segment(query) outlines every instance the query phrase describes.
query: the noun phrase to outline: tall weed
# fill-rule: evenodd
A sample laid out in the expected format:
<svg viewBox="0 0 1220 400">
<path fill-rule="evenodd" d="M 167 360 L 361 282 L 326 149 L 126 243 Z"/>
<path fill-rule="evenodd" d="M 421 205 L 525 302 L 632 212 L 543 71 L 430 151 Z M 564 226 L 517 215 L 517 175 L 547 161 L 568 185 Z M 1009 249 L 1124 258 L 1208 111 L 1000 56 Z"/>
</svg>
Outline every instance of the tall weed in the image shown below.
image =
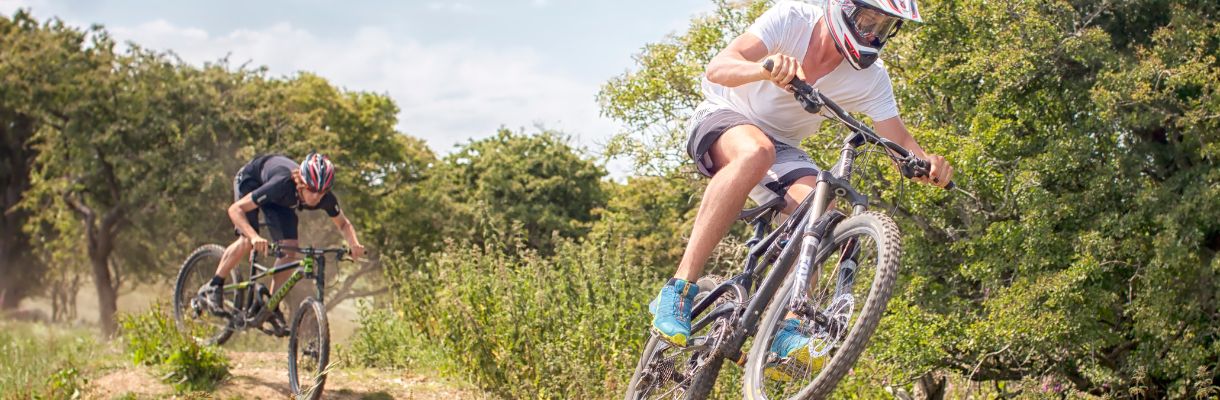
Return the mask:
<svg viewBox="0 0 1220 400">
<path fill-rule="evenodd" d="M 179 392 L 196 391 L 200 390 L 211 391 L 217 383 L 229 376 L 228 361 L 219 348 L 202 345 L 178 330 L 174 320 L 166 312 L 164 305 L 159 304 L 143 314 L 125 314 L 120 317 L 121 329 L 127 345 L 127 350 L 134 363 L 153 367 L 159 370 L 166 382 L 170 384 Z"/>
</svg>

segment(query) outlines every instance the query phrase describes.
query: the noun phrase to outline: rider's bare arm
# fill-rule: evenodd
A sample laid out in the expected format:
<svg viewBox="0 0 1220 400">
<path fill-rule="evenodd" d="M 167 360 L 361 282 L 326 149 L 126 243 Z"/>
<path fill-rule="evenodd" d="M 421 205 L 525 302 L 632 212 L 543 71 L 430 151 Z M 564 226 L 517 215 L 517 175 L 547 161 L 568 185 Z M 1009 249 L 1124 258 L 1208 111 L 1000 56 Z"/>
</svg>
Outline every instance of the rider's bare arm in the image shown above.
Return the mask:
<svg viewBox="0 0 1220 400">
<path fill-rule="evenodd" d="M 709 81 L 728 87 L 734 87 L 761 80 L 771 80 L 782 87 L 786 87 L 788 82 L 794 77 L 804 78 L 804 73 L 797 59 L 781 54 L 768 56 L 768 49 L 760 38 L 751 33 L 744 33 L 736 38 L 724 49 L 713 58 L 706 68 L 706 75 Z M 772 58 L 775 62 L 776 67 L 769 72 L 761 66 L 760 61 L 766 58 Z"/>
<path fill-rule="evenodd" d="M 899 116 L 875 122 L 875 130 L 881 136 L 900 145 L 909 150 L 916 156 L 929 161 L 931 166 L 928 177 L 911 178 L 918 182 L 943 187 L 952 181 L 953 169 L 943 157 L 925 152 L 909 132 Z"/>
<path fill-rule="evenodd" d="M 254 227 L 250 225 L 244 213 L 257 209 L 259 206 L 253 201 L 252 194 L 247 194 L 230 206 L 227 211 L 229 217 L 243 237 L 247 238 L 256 251 L 264 254 L 267 250 L 267 241 L 258 234 Z"/>
<path fill-rule="evenodd" d="M 251 193 L 243 197 L 228 207 L 227 213 L 234 225 L 242 234 L 245 238 L 253 238 L 259 236 L 254 227 L 250 225 L 245 215 L 248 212 L 257 209 L 258 205 L 253 201 Z"/>
<path fill-rule="evenodd" d="M 363 256 L 365 249 L 359 242 L 354 227 L 344 213 L 340 210 L 339 214 L 331 218 L 337 229 L 341 232 L 352 251 L 352 257 L 358 259 Z"/>
</svg>

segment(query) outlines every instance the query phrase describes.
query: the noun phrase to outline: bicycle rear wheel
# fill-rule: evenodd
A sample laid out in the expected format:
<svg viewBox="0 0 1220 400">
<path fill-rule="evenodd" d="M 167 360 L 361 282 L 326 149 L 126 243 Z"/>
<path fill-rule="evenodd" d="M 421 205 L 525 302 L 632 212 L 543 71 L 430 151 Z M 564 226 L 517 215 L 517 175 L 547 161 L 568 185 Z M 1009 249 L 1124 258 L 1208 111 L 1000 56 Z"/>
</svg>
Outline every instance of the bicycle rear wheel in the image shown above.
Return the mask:
<svg viewBox="0 0 1220 400">
<path fill-rule="evenodd" d="M 659 399 L 706 399 L 713 387 L 724 360 L 715 350 L 729 332 L 729 324 L 732 314 L 727 314 L 693 332 L 687 347 L 683 348 L 669 344 L 655 334 L 650 334 L 639 362 L 630 382 L 625 399 L 630 400 Z M 701 291 L 694 302 L 699 303 L 724 278 L 706 277 L 698 282 Z M 700 315 L 693 316 L 692 320 L 696 321 L 724 302 L 735 301 L 735 296 L 730 290 Z"/>
<path fill-rule="evenodd" d="M 325 307 L 320 301 L 311 297 L 304 300 L 293 315 L 290 330 L 288 353 L 289 377 L 290 388 L 294 398 L 315 400 L 321 398 L 329 364 L 329 330 Z"/>
<path fill-rule="evenodd" d="M 745 399 L 821 399 L 827 397 L 860 356 L 876 328 L 890 297 L 899 266 L 901 242 L 896 224 L 885 214 L 867 212 L 849 218 L 838 224 L 814 257 L 809 274 L 817 280 L 802 292 L 794 287 L 794 275 L 790 277 L 765 312 L 746 363 L 743 393 Z M 776 336 L 793 317 L 798 321 L 797 333 L 810 338 L 809 344 L 785 357 L 771 348 Z M 802 312 L 793 315 L 790 305 L 802 294 L 806 295 L 807 303 Z"/>
<path fill-rule="evenodd" d="M 201 343 L 219 345 L 228 340 L 234 332 L 228 318 L 212 314 L 196 298 L 197 290 L 212 279 L 225 249 L 213 243 L 198 248 L 189 255 L 180 268 L 175 284 L 173 302 L 173 314 L 179 330 L 191 336 Z M 241 294 L 241 290 L 225 291 L 223 295 L 226 308 L 235 310 Z M 229 274 L 230 282 L 237 282 L 239 278 L 236 269 Z"/>
</svg>

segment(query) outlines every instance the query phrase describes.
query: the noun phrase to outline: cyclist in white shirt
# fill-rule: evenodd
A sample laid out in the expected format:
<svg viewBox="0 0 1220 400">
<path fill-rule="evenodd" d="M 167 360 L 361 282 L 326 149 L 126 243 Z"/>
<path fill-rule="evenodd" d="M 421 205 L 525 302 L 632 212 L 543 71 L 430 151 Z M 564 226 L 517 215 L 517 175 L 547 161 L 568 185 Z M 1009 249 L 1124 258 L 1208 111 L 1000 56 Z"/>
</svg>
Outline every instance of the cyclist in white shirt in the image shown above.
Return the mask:
<svg viewBox="0 0 1220 400">
<path fill-rule="evenodd" d="M 877 57 L 881 49 L 905 21 L 922 22 L 915 0 L 829 0 L 820 5 L 784 0 L 767 11 L 709 62 L 701 87 L 706 100 L 698 106 L 689 124 L 688 152 L 701 173 L 711 178 L 701 203 L 687 247 L 674 277 L 667 282 L 651 305 L 653 331 L 672 344 L 684 347 L 690 334 L 690 312 L 698 287 L 694 284 L 716 244 L 724 237 L 748 196 L 760 204 L 782 195 L 786 200 L 785 213 L 790 213 L 815 187 L 818 168 L 799 146 L 801 139 L 816 134 L 823 118 L 807 113 L 792 96 L 789 81 L 798 76 L 849 112 L 864 113 L 874 121 L 875 130 L 882 136 L 912 150 L 915 155 L 931 162 L 929 177 L 915 180 L 942 187 L 951 181 L 953 170 L 943 157 L 925 152 L 908 132 L 898 114 L 889 75 Z M 772 351 L 783 357 L 792 356 L 809 366 L 808 351 L 801 351 L 810 341 L 796 330 L 796 319 L 791 319 L 773 342 Z M 761 66 L 768 59 L 775 64 L 770 72 Z"/>
</svg>

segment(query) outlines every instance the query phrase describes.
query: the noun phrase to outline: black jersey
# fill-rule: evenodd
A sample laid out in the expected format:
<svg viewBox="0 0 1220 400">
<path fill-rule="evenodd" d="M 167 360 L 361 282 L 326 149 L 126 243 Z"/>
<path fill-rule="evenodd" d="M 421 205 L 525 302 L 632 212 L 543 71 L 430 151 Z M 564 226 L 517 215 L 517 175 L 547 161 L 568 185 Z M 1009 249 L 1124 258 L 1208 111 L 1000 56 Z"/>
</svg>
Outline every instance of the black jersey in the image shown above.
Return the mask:
<svg viewBox="0 0 1220 400">
<path fill-rule="evenodd" d="M 292 209 L 303 210 L 320 209 L 326 211 L 328 216 L 335 217 L 339 215 L 340 211 L 339 203 L 335 194 L 328 191 L 322 198 L 317 205 L 310 207 L 301 202 L 291 173 L 300 166 L 293 160 L 281 155 L 272 155 L 257 158 L 251 164 L 255 170 L 247 179 L 252 179 L 257 188 L 250 192 L 254 203 L 261 207 L 271 204 Z"/>
</svg>

